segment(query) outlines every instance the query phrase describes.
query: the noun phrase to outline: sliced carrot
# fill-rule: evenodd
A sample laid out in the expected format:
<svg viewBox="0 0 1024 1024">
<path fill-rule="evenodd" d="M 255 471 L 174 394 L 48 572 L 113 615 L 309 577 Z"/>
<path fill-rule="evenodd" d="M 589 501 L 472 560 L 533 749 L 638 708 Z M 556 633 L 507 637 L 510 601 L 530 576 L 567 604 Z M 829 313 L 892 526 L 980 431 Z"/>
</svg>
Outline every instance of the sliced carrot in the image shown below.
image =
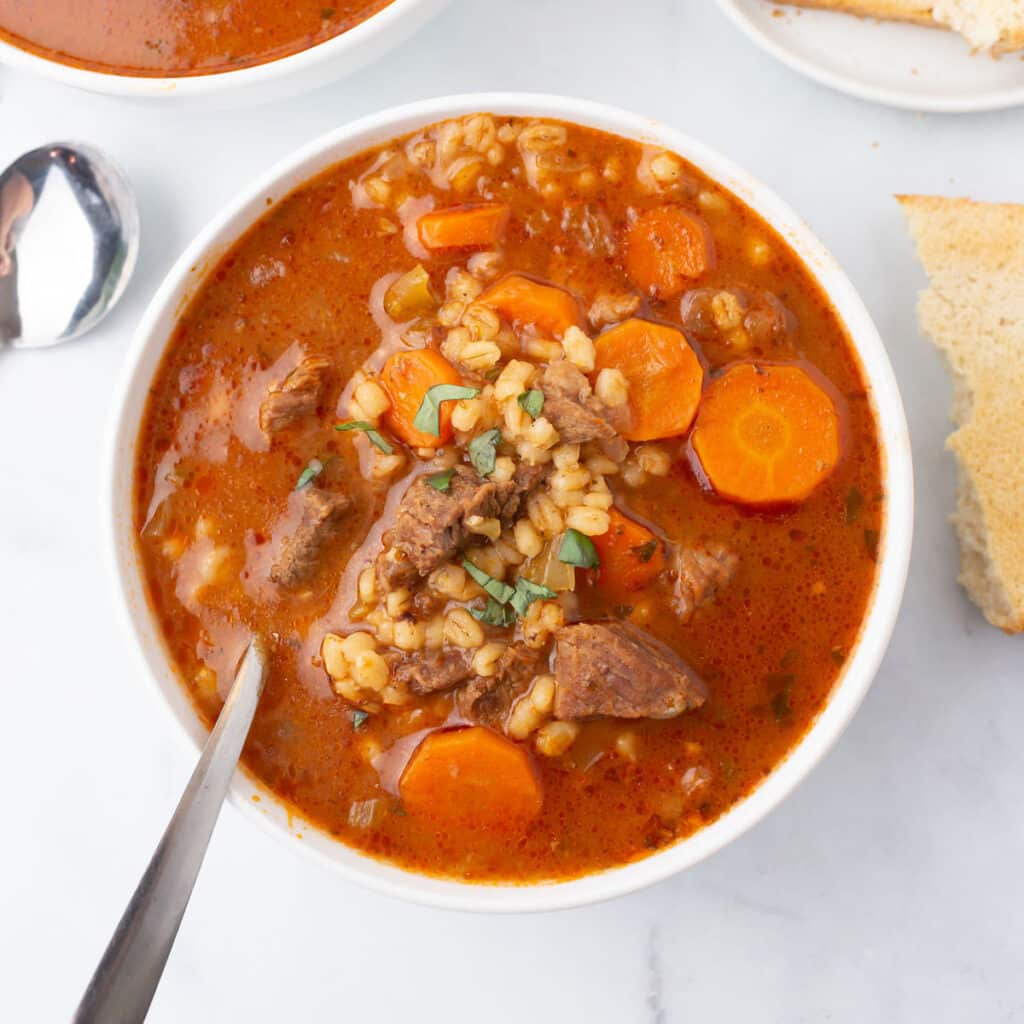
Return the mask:
<svg viewBox="0 0 1024 1024">
<path fill-rule="evenodd" d="M 484 204 L 468 204 L 431 211 L 417 220 L 417 229 L 420 240 L 427 249 L 434 250 L 496 246 L 509 219 L 509 208 L 503 204 L 488 203 Z"/>
<path fill-rule="evenodd" d="M 663 545 L 652 532 L 638 522 L 627 517 L 613 507 L 609 511 L 611 526 L 605 534 L 592 537 L 600 562 L 598 583 L 602 590 L 617 593 L 634 592 L 645 588 L 666 566 Z"/>
<path fill-rule="evenodd" d="M 692 423 L 700 402 L 704 373 L 700 361 L 681 331 L 669 326 L 638 319 L 630 319 L 601 334 L 595 341 L 596 356 L 595 369 L 619 369 L 629 381 L 630 423 L 619 432 L 628 440 L 641 441 L 675 436 L 685 433 Z"/>
<path fill-rule="evenodd" d="M 399 787 L 403 804 L 410 813 L 453 825 L 468 827 L 500 828 L 520 826 L 537 815 L 543 806 L 540 785 L 526 750 L 491 730 L 479 726 L 431 733 L 419 746 L 401 776 Z"/>
<path fill-rule="evenodd" d="M 711 486 L 722 496 L 739 503 L 761 506 L 802 502 L 834 470 L 840 455 L 839 415 L 831 398 L 800 367 L 744 363 L 732 367 L 710 385 L 705 395 L 693 434 L 693 446 Z"/>
<path fill-rule="evenodd" d="M 448 442 L 452 438 L 451 415 L 451 403 L 441 403 L 439 419 L 439 436 L 425 433 L 414 426 L 414 420 L 428 390 L 436 384 L 460 384 L 459 374 L 452 365 L 433 349 L 415 349 L 393 353 L 385 363 L 380 375 L 380 382 L 390 399 L 391 407 L 384 417 L 387 426 L 394 434 L 411 447 L 435 448 Z"/>
<path fill-rule="evenodd" d="M 555 286 L 542 284 L 518 274 L 510 274 L 495 283 L 480 296 L 479 301 L 489 306 L 514 323 L 534 326 L 543 332 L 559 339 L 570 326 L 581 324 L 581 310 L 575 297 L 563 289 Z"/>
<path fill-rule="evenodd" d="M 700 277 L 714 264 L 714 242 L 709 228 L 699 216 L 678 205 L 664 205 L 642 214 L 629 229 L 625 239 L 625 266 L 630 277 L 640 288 L 659 299 L 670 298 L 682 292 L 689 281 Z"/>
</svg>

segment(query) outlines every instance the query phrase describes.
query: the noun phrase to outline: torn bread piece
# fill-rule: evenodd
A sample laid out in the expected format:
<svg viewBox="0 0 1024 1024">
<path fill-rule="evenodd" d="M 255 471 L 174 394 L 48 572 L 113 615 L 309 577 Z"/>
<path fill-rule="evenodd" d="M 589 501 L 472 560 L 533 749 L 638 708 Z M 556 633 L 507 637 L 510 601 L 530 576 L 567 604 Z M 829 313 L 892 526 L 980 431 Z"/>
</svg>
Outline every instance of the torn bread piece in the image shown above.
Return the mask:
<svg viewBox="0 0 1024 1024">
<path fill-rule="evenodd" d="M 778 0 L 784 5 L 826 10 L 885 20 L 896 20 L 947 28 L 960 33 L 977 49 L 1001 53 L 1024 48 L 1024 0 Z"/>
<path fill-rule="evenodd" d="M 918 312 L 922 328 L 946 354 L 955 375 L 954 418 L 958 427 L 946 444 L 957 455 L 959 470 L 959 500 L 954 520 L 961 542 L 961 583 L 992 624 L 1014 634 L 1024 628 L 1024 402 L 1024 206 L 925 196 L 900 196 L 900 200 L 931 285 L 920 297 Z"/>
</svg>

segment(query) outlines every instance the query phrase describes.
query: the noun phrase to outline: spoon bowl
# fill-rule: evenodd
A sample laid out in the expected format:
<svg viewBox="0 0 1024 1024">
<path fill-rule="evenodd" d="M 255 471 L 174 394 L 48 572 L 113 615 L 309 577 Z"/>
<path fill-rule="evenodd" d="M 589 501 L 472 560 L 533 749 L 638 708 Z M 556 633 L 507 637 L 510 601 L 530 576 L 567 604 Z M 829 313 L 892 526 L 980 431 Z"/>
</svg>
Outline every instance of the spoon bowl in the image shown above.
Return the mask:
<svg viewBox="0 0 1024 1024">
<path fill-rule="evenodd" d="M 102 154 L 88 146 L 54 143 L 24 154 L 0 175 L 0 347 L 41 348 L 76 338 L 98 324 L 120 299 L 136 265 L 139 243 L 139 218 L 134 192 L 121 170 Z"/>
</svg>

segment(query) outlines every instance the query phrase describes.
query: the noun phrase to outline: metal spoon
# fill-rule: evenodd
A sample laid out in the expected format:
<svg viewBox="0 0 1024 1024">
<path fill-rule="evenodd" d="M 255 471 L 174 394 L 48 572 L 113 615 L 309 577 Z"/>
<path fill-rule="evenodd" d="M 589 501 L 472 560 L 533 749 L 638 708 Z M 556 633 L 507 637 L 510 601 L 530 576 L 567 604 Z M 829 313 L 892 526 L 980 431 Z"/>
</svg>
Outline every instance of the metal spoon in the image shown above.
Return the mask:
<svg viewBox="0 0 1024 1024">
<path fill-rule="evenodd" d="M 177 808 L 93 976 L 73 1019 L 74 1024 L 136 1024 L 145 1018 L 181 922 L 215 824 L 263 689 L 267 668 L 267 653 L 262 640 L 253 639 L 243 658 L 228 697 Z"/>
<path fill-rule="evenodd" d="M 101 321 L 122 295 L 136 264 L 139 242 L 139 220 L 134 192 L 122 172 L 102 154 L 88 146 L 57 143 L 25 153 L 0 175 L 0 350 L 7 345 L 28 348 L 45 347 L 80 336 Z"/>
</svg>

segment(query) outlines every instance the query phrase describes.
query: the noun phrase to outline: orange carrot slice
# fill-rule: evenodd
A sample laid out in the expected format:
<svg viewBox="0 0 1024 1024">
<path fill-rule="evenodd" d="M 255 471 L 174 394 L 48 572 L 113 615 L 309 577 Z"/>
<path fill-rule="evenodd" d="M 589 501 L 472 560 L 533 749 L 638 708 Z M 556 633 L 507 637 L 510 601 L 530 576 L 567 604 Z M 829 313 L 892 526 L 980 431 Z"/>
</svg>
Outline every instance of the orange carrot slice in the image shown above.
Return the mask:
<svg viewBox="0 0 1024 1024">
<path fill-rule="evenodd" d="M 682 293 L 688 282 L 702 276 L 714 262 L 714 244 L 710 229 L 700 217 L 680 206 L 668 205 L 650 210 L 639 217 L 626 233 L 624 258 L 627 273 L 639 287 L 658 299 L 666 299 Z"/>
<path fill-rule="evenodd" d="M 542 796 L 539 782 L 528 753 L 517 744 L 488 729 L 477 726 L 432 733 L 421 743 L 401 776 L 399 787 L 403 805 L 412 814 L 463 827 L 504 828 L 522 826 L 541 811 Z"/>
<path fill-rule="evenodd" d="M 441 403 L 439 417 L 439 437 L 426 433 L 414 427 L 414 420 L 428 390 L 436 384 L 460 384 L 460 377 L 454 367 L 433 349 L 416 349 L 394 353 L 385 363 L 380 375 L 380 382 L 390 399 L 391 407 L 383 418 L 391 432 L 411 447 L 437 448 L 451 440 L 453 433 L 451 425 L 451 403 Z"/>
<path fill-rule="evenodd" d="M 805 500 L 836 466 L 840 455 L 839 415 L 831 398 L 800 367 L 744 363 L 733 366 L 707 388 L 693 434 L 693 446 L 711 486 L 722 496 L 739 503 L 758 506 L 794 503 Z"/>
<path fill-rule="evenodd" d="M 609 511 L 611 526 L 605 534 L 591 538 L 598 553 L 600 562 L 598 585 L 604 590 L 616 593 L 634 592 L 643 589 L 661 572 L 665 565 L 663 545 L 652 532 L 638 522 L 627 517 L 613 507 Z"/>
<path fill-rule="evenodd" d="M 640 441 L 676 436 L 685 433 L 692 423 L 700 401 L 704 374 L 700 361 L 681 331 L 673 327 L 632 318 L 601 334 L 595 341 L 596 358 L 595 371 L 610 368 L 621 370 L 629 382 L 630 423 L 619 432 L 628 440 Z"/>
<path fill-rule="evenodd" d="M 533 325 L 541 331 L 559 339 L 570 326 L 582 324 L 579 302 L 568 292 L 556 286 L 542 284 L 518 274 L 510 274 L 501 279 L 485 291 L 478 300 L 494 309 L 514 324 Z"/>
<path fill-rule="evenodd" d="M 509 208 L 503 204 L 468 204 L 432 211 L 420 217 L 417 222 L 417 230 L 421 242 L 429 250 L 488 247 L 495 245 L 499 242 L 510 215 Z"/>
</svg>

